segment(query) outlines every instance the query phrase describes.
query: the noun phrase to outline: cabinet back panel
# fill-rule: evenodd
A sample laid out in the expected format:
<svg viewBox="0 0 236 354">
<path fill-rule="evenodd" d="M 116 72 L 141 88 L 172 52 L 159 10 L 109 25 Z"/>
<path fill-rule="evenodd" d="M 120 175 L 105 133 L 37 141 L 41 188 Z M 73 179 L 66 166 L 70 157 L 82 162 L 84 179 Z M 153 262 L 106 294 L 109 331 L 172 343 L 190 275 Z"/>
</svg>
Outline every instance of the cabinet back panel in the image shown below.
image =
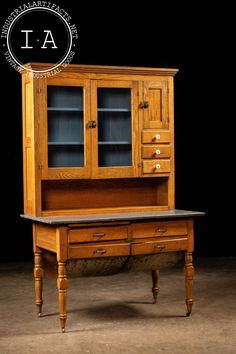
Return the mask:
<svg viewBox="0 0 236 354">
<path fill-rule="evenodd" d="M 52 210 L 81 209 L 120 207 L 168 205 L 167 188 L 168 178 L 163 177 L 155 179 L 151 178 L 140 179 L 136 178 L 132 179 L 100 180 L 69 180 L 65 181 L 59 180 L 42 181 L 42 211 Z"/>
</svg>

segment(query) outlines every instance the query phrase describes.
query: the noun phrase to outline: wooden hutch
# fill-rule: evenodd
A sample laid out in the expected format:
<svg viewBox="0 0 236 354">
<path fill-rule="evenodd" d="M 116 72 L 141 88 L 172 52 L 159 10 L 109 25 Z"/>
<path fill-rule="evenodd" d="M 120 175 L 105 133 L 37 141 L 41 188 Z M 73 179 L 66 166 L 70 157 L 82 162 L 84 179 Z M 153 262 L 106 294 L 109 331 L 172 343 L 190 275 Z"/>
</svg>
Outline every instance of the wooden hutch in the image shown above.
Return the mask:
<svg viewBox="0 0 236 354">
<path fill-rule="evenodd" d="M 170 263 L 177 259 L 180 254 L 185 254 L 185 270 L 187 315 L 191 314 L 192 302 L 192 286 L 194 269 L 192 263 L 193 241 L 193 217 L 203 213 L 176 210 L 174 187 L 174 127 L 173 78 L 178 70 L 168 69 L 73 65 L 69 65 L 56 75 L 38 79 L 30 77 L 25 70 L 22 74 L 23 112 L 24 201 L 24 217 L 33 220 L 35 264 L 34 268 L 36 304 L 39 317 L 42 307 L 42 286 L 43 270 L 50 275 L 57 272 L 61 330 L 65 331 L 68 280 L 67 274 L 72 273 L 77 276 L 91 274 L 100 275 L 132 270 L 150 269 L 152 273 L 154 303 L 157 297 L 159 269 L 164 262 Z M 47 64 L 34 63 L 27 66 L 35 70 L 49 69 Z"/>
</svg>

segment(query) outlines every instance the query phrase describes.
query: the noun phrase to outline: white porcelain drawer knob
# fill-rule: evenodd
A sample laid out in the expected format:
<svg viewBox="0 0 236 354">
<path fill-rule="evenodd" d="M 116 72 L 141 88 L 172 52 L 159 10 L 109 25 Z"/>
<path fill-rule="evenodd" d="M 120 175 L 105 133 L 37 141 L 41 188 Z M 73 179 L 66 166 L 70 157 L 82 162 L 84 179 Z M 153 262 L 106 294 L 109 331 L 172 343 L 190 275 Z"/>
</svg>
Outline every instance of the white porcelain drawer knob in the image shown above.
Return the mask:
<svg viewBox="0 0 236 354">
<path fill-rule="evenodd" d="M 160 134 L 158 134 L 155 136 L 156 140 L 160 140 L 161 137 Z"/>
<path fill-rule="evenodd" d="M 161 165 L 160 164 L 156 164 L 155 168 L 158 169 L 162 168 L 161 167 Z"/>
<path fill-rule="evenodd" d="M 161 151 L 158 149 L 155 151 L 156 155 L 160 155 Z"/>
</svg>

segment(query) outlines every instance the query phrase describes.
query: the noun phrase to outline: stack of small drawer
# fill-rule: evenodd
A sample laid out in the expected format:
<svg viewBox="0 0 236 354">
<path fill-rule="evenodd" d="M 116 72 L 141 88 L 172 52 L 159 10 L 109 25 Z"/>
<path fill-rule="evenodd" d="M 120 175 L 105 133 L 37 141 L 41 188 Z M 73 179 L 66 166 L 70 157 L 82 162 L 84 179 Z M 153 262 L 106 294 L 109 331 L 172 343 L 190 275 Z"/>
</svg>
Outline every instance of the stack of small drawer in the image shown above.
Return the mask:
<svg viewBox="0 0 236 354">
<path fill-rule="evenodd" d="M 142 168 L 142 173 L 147 174 L 166 173 L 170 172 L 170 132 L 163 130 L 151 130 L 147 131 L 142 131 L 142 157 L 143 161 Z"/>
</svg>

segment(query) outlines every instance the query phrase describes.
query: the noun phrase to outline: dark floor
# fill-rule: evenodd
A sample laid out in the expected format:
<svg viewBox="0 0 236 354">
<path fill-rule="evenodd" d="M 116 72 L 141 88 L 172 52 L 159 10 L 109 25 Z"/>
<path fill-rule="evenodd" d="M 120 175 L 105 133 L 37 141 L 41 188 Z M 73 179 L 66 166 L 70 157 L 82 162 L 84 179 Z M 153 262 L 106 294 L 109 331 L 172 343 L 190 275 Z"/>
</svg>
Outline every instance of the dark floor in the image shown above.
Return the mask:
<svg viewBox="0 0 236 354">
<path fill-rule="evenodd" d="M 69 283 L 68 317 L 65 335 L 60 332 L 58 314 L 56 285 L 55 281 L 45 280 L 43 313 L 45 317 L 37 318 L 34 303 L 34 290 L 31 264 L 6 264 L 0 265 L 0 353 L 34 354 L 53 353 L 73 353 L 113 354 L 140 353 L 144 354 L 153 353 L 223 354 L 230 353 L 236 353 L 236 259 L 231 258 L 221 259 L 201 259 L 195 260 L 196 271 L 194 293 L 195 304 L 190 318 L 185 318 L 184 287 L 184 280 L 181 267 L 161 272 L 160 291 L 157 305 L 152 305 L 152 296 L 150 291 L 151 281 L 149 273 L 129 273 L 106 277 L 86 278 L 71 279 Z"/>
</svg>

